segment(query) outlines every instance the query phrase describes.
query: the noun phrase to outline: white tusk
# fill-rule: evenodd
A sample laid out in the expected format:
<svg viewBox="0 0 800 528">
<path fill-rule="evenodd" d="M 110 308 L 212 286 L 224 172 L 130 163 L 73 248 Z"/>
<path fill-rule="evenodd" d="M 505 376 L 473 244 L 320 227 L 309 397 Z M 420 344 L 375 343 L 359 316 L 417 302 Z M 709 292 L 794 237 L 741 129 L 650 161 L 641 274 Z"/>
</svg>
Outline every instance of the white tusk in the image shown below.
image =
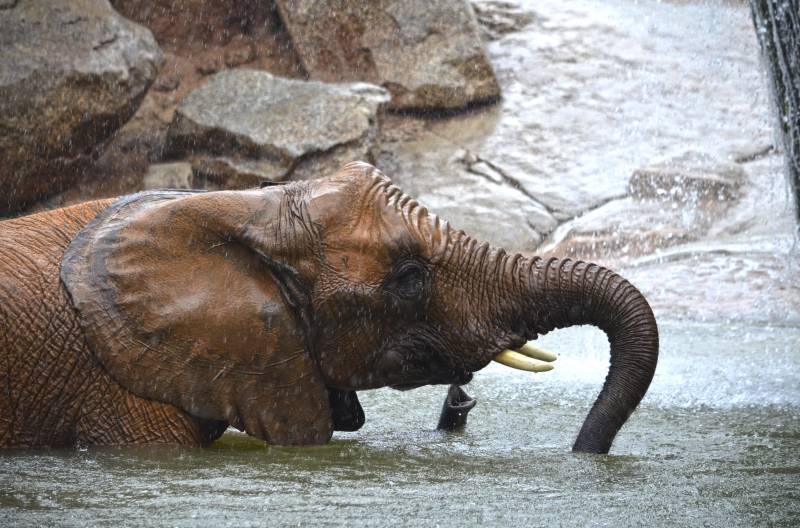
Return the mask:
<svg viewBox="0 0 800 528">
<path fill-rule="evenodd" d="M 556 355 L 548 351 L 542 349 L 534 345 L 533 342 L 528 342 L 517 350 L 516 351 L 525 356 L 547 362 L 552 362 L 558 359 Z"/>
<path fill-rule="evenodd" d="M 509 350 L 503 350 L 493 360 L 511 368 L 532 372 L 545 372 L 553 369 L 553 365 L 546 363 L 541 363 L 517 352 Z"/>
</svg>

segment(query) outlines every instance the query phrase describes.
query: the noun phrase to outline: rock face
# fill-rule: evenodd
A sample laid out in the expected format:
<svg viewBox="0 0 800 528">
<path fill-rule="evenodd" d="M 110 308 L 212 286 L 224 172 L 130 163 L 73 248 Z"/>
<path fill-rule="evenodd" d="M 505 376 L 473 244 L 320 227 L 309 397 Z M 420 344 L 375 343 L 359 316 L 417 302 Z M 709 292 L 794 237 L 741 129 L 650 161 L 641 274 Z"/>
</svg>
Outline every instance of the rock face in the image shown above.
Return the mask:
<svg viewBox="0 0 800 528">
<path fill-rule="evenodd" d="M 23 209 L 44 196 L 62 189 L 96 156 L 100 145 L 131 117 L 158 72 L 162 60 L 160 51 L 149 31 L 119 16 L 105 0 L 30 0 L 6 3 L 0 12 L 0 157 L 1 212 Z"/>
<path fill-rule="evenodd" d="M 633 197 L 641 199 L 673 200 L 681 202 L 703 200 L 728 201 L 738 198 L 740 188 L 746 180 L 746 175 L 743 169 L 738 165 L 722 163 L 709 156 L 690 151 L 680 156 L 636 170 L 629 181 L 629 192 Z"/>
<path fill-rule="evenodd" d="M 690 151 L 679 156 L 635 170 L 629 181 L 629 196 L 611 201 L 588 211 L 576 218 L 559 226 L 540 249 L 542 253 L 566 257 L 602 260 L 607 264 L 653 253 L 657 250 L 692 242 L 701 239 L 735 207 L 741 196 L 741 188 L 747 181 L 747 175 L 740 165 L 722 162 L 708 155 Z"/>
<path fill-rule="evenodd" d="M 483 50 L 480 34 L 472 8 L 465 0 L 410 1 L 406 0 L 277 0 L 280 15 L 291 36 L 296 52 L 310 77 L 326 81 L 345 81 L 360 80 L 382 85 L 392 93 L 391 107 L 395 109 L 457 109 L 472 103 L 494 100 L 500 96 L 500 90 L 491 66 Z"/>
<path fill-rule="evenodd" d="M 500 39 L 504 35 L 518 31 L 530 23 L 534 18 L 532 13 L 524 11 L 522 7 L 516 4 L 502 0 L 485 0 L 479 3 L 473 3 L 472 6 L 475 12 L 479 25 L 481 28 L 484 39 L 491 41 Z"/>
<path fill-rule="evenodd" d="M 261 71 L 239 69 L 218 73 L 205 85 L 188 95 L 180 104 L 168 132 L 168 148 L 171 157 L 188 159 L 197 173 L 226 188 L 253 186 L 264 180 L 278 181 L 291 177 L 297 179 L 317 177 L 355 159 L 374 160 L 381 106 L 390 99 L 388 93 L 382 88 L 364 83 L 330 84 L 283 79 Z"/>
<path fill-rule="evenodd" d="M 204 42 L 208 46 L 214 46 L 226 43 L 243 28 L 264 24 L 268 3 L 256 0 L 150 0 L 110 0 L 115 9 L 125 16 L 149 28 L 162 45 L 188 41 Z"/>
<path fill-rule="evenodd" d="M 189 163 L 183 162 L 176 162 L 172 163 L 152 164 L 149 168 L 143 179 L 142 188 L 146 190 L 155 189 L 190 189 L 194 187 L 192 167 Z"/>
</svg>

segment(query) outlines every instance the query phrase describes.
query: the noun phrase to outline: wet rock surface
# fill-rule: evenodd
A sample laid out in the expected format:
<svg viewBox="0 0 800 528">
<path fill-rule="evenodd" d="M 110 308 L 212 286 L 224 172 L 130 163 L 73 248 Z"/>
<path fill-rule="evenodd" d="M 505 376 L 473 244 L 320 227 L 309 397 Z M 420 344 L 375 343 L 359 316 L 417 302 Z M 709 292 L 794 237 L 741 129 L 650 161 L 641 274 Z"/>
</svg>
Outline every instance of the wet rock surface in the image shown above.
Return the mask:
<svg viewBox="0 0 800 528">
<path fill-rule="evenodd" d="M 648 254 L 677 245 L 702 239 L 716 223 L 723 219 L 741 197 L 741 190 L 748 180 L 745 170 L 739 164 L 722 162 L 709 155 L 691 152 L 635 170 L 628 183 L 628 196 L 611 200 L 559 226 L 539 249 L 541 253 L 587 259 L 619 260 Z"/>
<path fill-rule="evenodd" d="M 193 185 L 212 189 L 251 186 L 263 180 L 314 177 L 334 171 L 339 164 L 379 152 L 374 161 L 405 190 L 460 229 L 510 250 L 594 260 L 629 273 L 655 306 L 659 317 L 800 323 L 800 308 L 792 284 L 800 283 L 796 246 L 784 244 L 776 250 L 769 240 L 784 240 L 796 230 L 783 181 L 781 153 L 775 151 L 766 85 L 758 67 L 758 49 L 748 10 L 741 5 L 580 0 L 563 4 L 508 0 L 476 0 L 475 6 L 489 58 L 505 95 L 500 103 L 446 116 L 375 112 L 375 121 L 353 135 L 290 151 L 278 136 L 300 139 L 320 127 L 302 112 L 290 118 L 283 114 L 259 134 L 256 120 L 249 125 L 243 107 L 229 113 L 210 97 L 197 105 L 191 132 L 171 146 L 170 125 L 177 130 L 176 107 L 187 97 L 241 66 L 291 77 L 304 78 L 304 72 L 273 6 L 245 0 L 224 0 L 232 15 L 204 0 L 177 3 L 119 0 L 114 3 L 128 15 L 154 28 L 167 62 L 133 118 L 115 133 L 97 159 L 68 190 L 37 204 L 38 210 L 96 197 L 120 195 L 153 186 Z M 196 24 L 168 24 L 184 8 L 197 12 Z M 349 41 L 363 37 L 379 24 L 335 35 Z M 320 22 L 348 28 L 357 21 L 344 10 L 341 19 Z M 747 306 L 766 306 L 772 294 L 779 309 L 747 310 Z M 227 89 L 217 94 L 230 106 L 236 108 Z M 743 287 L 751 274 L 758 291 Z M 732 244 L 751 252 L 719 250 Z M 412 19 L 425 27 L 428 13 Z M 723 299 L 715 289 L 738 292 Z M 174 173 L 163 162 L 181 162 Z M 374 3 L 384 12 L 394 3 Z M 735 273 L 737 266 L 751 270 L 745 275 Z M 218 117 L 202 116 L 206 107 Z M 268 127 L 275 137 L 263 139 Z"/>
<path fill-rule="evenodd" d="M 0 184 L 5 190 L 0 201 L 0 211 L 13 211 L 32 205 L 37 199 L 60 190 L 77 178 L 99 154 L 104 142 L 133 115 L 158 72 L 162 59 L 158 46 L 148 30 L 118 15 L 105 0 L 51 0 L 5 3 L 0 19 L 0 114 L 2 118 L 0 137 Z"/>
<path fill-rule="evenodd" d="M 168 132 L 168 147 L 171 157 L 187 157 L 198 172 L 227 187 L 253 186 L 263 180 L 278 181 L 290 177 L 301 178 L 330 174 L 348 160 L 356 159 L 373 160 L 382 105 L 389 100 L 385 89 L 364 83 L 332 84 L 291 80 L 277 77 L 265 72 L 239 69 L 219 73 L 207 84 L 187 96 L 180 104 Z"/>
<path fill-rule="evenodd" d="M 506 184 L 496 170 L 465 149 L 449 152 L 450 141 L 422 128 L 414 132 L 416 139 L 404 141 L 400 146 L 396 136 L 384 137 L 382 141 L 383 151 L 379 160 L 379 167 L 402 189 L 422 202 L 432 211 L 449 221 L 455 228 L 463 230 L 478 238 L 506 248 L 536 248 L 542 240 L 541 233 L 551 231 L 558 223 L 546 209 L 519 190 Z M 421 154 L 439 150 L 451 153 L 447 159 Z"/>
<path fill-rule="evenodd" d="M 519 12 L 530 14 L 530 22 L 517 30 L 496 34 L 486 47 L 504 94 L 501 104 L 446 119 L 406 118 L 385 133 L 380 161 L 383 168 L 426 205 L 450 219 L 455 226 L 512 250 L 593 260 L 623 271 L 645 257 L 654 259 L 631 267 L 631 278 L 655 305 L 658 317 L 800 323 L 800 303 L 791 284 L 800 283 L 800 267 L 787 264 L 798 259 L 796 245 L 768 258 L 737 256 L 758 278 L 759 292 L 747 288 L 744 276 L 734 272 L 737 260 L 717 251 L 718 245 L 733 240 L 759 255 L 771 253 L 764 241 L 791 236 L 795 229 L 785 187 L 781 187 L 783 163 L 772 147 L 773 136 L 766 84 L 759 69 L 758 48 L 747 7 L 730 4 L 595 2 L 582 1 L 563 4 L 512 2 Z M 747 307 L 767 305 L 772 291 L 781 292 L 775 308 L 766 312 Z M 719 308 L 713 290 L 730 288 L 731 294 Z M 495 2 L 478 1 L 476 12 L 493 10 Z M 674 251 L 673 260 L 661 263 L 657 256 Z M 692 274 L 693 262 L 702 262 L 703 273 Z M 488 203 L 491 195 L 492 206 L 474 210 L 475 204 Z"/>
<path fill-rule="evenodd" d="M 777 237 L 773 234 L 766 236 L 733 238 L 729 240 L 709 241 L 679 246 L 626 262 L 621 272 L 648 296 L 648 300 L 655 312 L 665 318 L 701 322 L 733 322 L 761 325 L 800 325 L 800 267 L 794 240 L 790 235 Z"/>
<path fill-rule="evenodd" d="M 464 0 L 438 0 L 431 2 L 388 0 L 373 1 L 315 0 L 277 0 L 279 11 L 291 37 L 296 51 L 305 69 L 312 78 L 327 81 L 344 81 L 361 80 L 384 86 L 392 93 L 391 107 L 395 109 L 453 109 L 497 99 L 500 93 L 491 65 L 484 52 L 478 27 L 471 7 Z"/>
<path fill-rule="evenodd" d="M 640 199 L 667 200 L 683 202 L 716 201 L 730 201 L 738 198 L 741 187 L 746 180 L 746 173 L 740 165 L 722 163 L 707 155 L 690 151 L 683 155 L 666 161 L 635 170 L 629 182 L 628 190 L 631 196 Z"/>
<path fill-rule="evenodd" d="M 143 179 L 142 188 L 146 190 L 170 188 L 171 189 L 190 189 L 195 187 L 192 168 L 190 163 L 185 162 L 153 164 L 149 168 Z"/>
<path fill-rule="evenodd" d="M 498 0 L 490 0 L 471 4 L 485 40 L 497 40 L 506 34 L 518 31 L 533 21 L 534 15 L 523 7 L 513 2 Z"/>
</svg>

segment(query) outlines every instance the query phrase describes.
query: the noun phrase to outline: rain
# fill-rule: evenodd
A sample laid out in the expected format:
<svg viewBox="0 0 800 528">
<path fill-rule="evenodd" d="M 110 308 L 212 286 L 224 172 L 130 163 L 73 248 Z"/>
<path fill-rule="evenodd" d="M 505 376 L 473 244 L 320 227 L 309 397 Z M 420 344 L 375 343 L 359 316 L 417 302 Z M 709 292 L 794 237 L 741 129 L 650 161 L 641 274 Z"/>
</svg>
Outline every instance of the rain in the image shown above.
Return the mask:
<svg viewBox="0 0 800 528">
<path fill-rule="evenodd" d="M 421 204 L 472 236 L 513 252 L 587 260 L 615 269 L 644 293 L 659 323 L 659 364 L 647 394 L 604 456 L 572 453 L 571 446 L 609 370 L 609 341 L 600 330 L 585 326 L 553 331 L 535 342 L 558 357 L 551 372 L 520 372 L 493 362 L 464 387 L 478 401 L 462 431 L 435 430 L 447 385 L 400 391 L 384 388 L 358 392 L 367 422 L 356 432 L 336 432 L 325 446 L 275 447 L 231 427 L 209 447 L 129 446 L 5 450 L 0 457 L 0 526 L 292 526 L 312 523 L 337 526 L 553 526 L 796 526 L 800 524 L 800 205 L 798 197 L 800 73 L 797 0 L 576 0 L 567 2 L 516 0 L 361 1 L 143 0 L 0 1 L 0 221 L 93 200 L 155 189 L 244 189 L 328 176 L 350 160 L 369 161 Z M 280 323 L 280 304 L 263 306 L 269 325 Z"/>
</svg>

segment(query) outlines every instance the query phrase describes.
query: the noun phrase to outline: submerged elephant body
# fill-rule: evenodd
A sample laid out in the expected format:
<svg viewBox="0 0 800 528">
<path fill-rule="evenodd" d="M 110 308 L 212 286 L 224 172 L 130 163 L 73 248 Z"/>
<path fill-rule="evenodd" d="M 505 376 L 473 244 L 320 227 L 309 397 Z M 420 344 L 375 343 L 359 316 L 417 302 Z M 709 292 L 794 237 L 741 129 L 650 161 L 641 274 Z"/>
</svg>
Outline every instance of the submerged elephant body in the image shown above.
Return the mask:
<svg viewBox="0 0 800 528">
<path fill-rule="evenodd" d="M 138 397 L 115 382 L 93 355 L 85 339 L 78 315 L 60 278 L 60 270 L 63 254 L 80 230 L 113 201 L 106 200 L 84 204 L 21 218 L 0 222 L 0 324 L 0 349 L 2 353 L 3 385 L 0 394 L 0 447 L 22 447 L 138 443 L 176 443 L 197 445 L 206 443 L 222 433 L 222 424 L 194 418 L 170 404 Z"/>
<path fill-rule="evenodd" d="M 5 386 L 0 396 L 0 446 L 148 443 L 207 444 L 229 424 L 274 444 L 315 444 L 327 442 L 334 430 L 357 430 L 365 420 L 355 391 L 386 386 L 404 389 L 429 384 L 462 384 L 506 348 L 515 348 L 553 329 L 576 324 L 596 324 L 610 336 L 612 359 L 608 378 L 575 443 L 576 450 L 606 453 L 615 435 L 645 393 L 654 372 L 658 350 L 657 324 L 639 291 L 611 271 L 592 264 L 511 255 L 475 241 L 425 210 L 370 165 L 355 163 L 326 179 L 244 191 L 203 192 L 153 191 L 110 201 L 98 201 L 0 223 L 0 320 Z"/>
</svg>

